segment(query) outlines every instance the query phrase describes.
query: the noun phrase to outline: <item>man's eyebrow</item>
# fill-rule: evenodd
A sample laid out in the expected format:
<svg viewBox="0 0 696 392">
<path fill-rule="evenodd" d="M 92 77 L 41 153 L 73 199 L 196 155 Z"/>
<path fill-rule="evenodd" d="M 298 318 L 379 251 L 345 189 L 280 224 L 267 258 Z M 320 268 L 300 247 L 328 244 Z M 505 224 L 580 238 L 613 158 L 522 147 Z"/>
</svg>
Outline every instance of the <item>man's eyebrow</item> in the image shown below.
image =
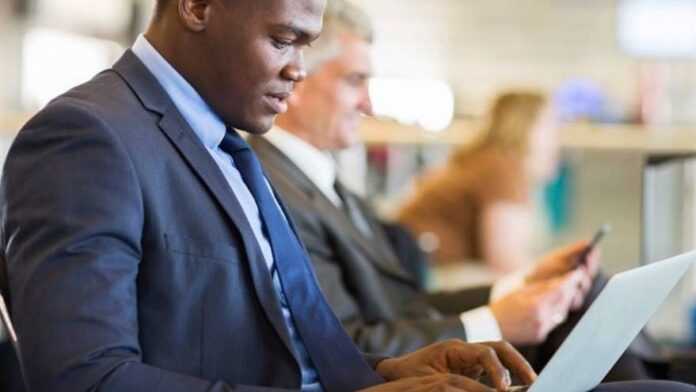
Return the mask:
<svg viewBox="0 0 696 392">
<path fill-rule="evenodd" d="M 290 25 L 284 24 L 279 24 L 274 26 L 277 30 L 282 30 L 285 32 L 289 32 L 297 37 L 298 39 L 303 40 L 312 41 L 318 37 L 318 33 L 316 36 L 311 34 L 304 29 L 297 26 Z"/>
</svg>

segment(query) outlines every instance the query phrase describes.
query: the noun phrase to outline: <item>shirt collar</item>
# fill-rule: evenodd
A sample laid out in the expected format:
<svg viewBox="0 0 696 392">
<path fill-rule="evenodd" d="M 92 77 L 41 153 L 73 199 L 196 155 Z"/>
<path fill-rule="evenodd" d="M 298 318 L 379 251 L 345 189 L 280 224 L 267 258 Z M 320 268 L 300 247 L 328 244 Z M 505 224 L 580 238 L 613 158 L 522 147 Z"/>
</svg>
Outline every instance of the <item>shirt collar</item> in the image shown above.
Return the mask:
<svg viewBox="0 0 696 392">
<path fill-rule="evenodd" d="M 310 180 L 315 185 L 334 203 L 340 204 L 340 199 L 337 195 L 334 189 L 334 185 L 337 175 L 336 163 L 330 153 L 322 151 L 295 135 L 276 126 L 264 136 L 268 141 L 284 153 Z"/>
<path fill-rule="evenodd" d="M 172 100 L 179 111 L 207 149 L 214 149 L 218 147 L 226 132 L 225 124 L 181 74 L 155 49 L 143 35 L 139 35 L 132 48 L 135 54 L 155 77 Z"/>
</svg>

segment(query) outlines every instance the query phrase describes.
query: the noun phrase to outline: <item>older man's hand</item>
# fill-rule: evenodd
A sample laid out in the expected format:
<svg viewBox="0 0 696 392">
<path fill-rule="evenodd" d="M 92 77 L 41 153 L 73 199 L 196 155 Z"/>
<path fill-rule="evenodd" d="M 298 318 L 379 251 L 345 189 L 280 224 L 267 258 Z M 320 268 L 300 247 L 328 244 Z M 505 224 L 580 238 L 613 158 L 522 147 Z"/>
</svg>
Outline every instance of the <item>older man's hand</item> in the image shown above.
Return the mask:
<svg viewBox="0 0 696 392">
<path fill-rule="evenodd" d="M 549 279 L 564 275 L 569 272 L 579 267 L 583 269 L 589 276 L 594 277 L 597 273 L 599 269 L 600 259 L 600 252 L 596 249 L 589 253 L 586 260 L 580 260 L 589 245 L 589 241 L 582 240 L 553 251 L 543 257 L 527 277 L 527 281 L 531 283 Z"/>
<path fill-rule="evenodd" d="M 538 262 L 536 266 L 526 278 L 526 283 L 531 284 L 537 283 L 560 277 L 565 275 L 572 271 L 577 270 L 582 274 L 582 278 L 579 283 L 579 291 L 573 301 L 572 309 L 576 310 L 581 307 L 587 294 L 591 289 L 593 281 L 599 270 L 601 259 L 599 250 L 595 249 L 585 255 L 586 250 L 589 245 L 589 241 L 580 241 L 556 250 L 546 255 Z M 586 256 L 586 260 L 579 259 Z"/>
<path fill-rule="evenodd" d="M 511 386 L 511 372 L 517 376 L 524 384 L 531 384 L 537 376 L 529 363 L 508 342 L 492 342 L 476 344 L 472 344 L 457 340 L 450 340 L 431 345 L 407 355 L 382 361 L 377 368 L 378 373 L 389 381 L 412 379 L 406 382 L 409 386 L 412 381 L 418 383 L 424 380 L 440 380 L 456 390 L 461 390 L 475 392 L 492 390 L 477 381 L 485 374 L 497 391 L 505 391 Z M 449 374 L 457 375 L 461 377 L 442 377 Z M 385 387 L 392 383 L 386 383 Z"/>
<path fill-rule="evenodd" d="M 560 276 L 528 284 L 490 304 L 490 308 L 499 325 L 503 338 L 517 345 L 537 344 L 543 342 L 549 333 L 565 320 L 576 298 L 581 295 L 580 285 L 584 278 L 582 272 L 576 270 Z"/>
</svg>

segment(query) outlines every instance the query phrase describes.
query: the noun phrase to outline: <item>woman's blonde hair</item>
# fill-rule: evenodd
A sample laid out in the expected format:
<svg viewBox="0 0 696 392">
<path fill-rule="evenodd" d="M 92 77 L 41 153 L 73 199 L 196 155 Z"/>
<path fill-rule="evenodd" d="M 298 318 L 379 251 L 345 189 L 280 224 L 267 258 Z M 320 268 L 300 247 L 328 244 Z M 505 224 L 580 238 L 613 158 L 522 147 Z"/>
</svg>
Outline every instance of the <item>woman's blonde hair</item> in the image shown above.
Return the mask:
<svg viewBox="0 0 696 392">
<path fill-rule="evenodd" d="M 498 95 L 491 106 L 479 139 L 473 146 L 458 150 L 453 156 L 453 160 L 458 160 L 467 156 L 474 150 L 479 150 L 492 148 L 514 154 L 523 155 L 527 153 L 531 131 L 543 110 L 547 107 L 548 101 L 546 95 L 540 92 L 519 90 L 506 92 Z"/>
</svg>

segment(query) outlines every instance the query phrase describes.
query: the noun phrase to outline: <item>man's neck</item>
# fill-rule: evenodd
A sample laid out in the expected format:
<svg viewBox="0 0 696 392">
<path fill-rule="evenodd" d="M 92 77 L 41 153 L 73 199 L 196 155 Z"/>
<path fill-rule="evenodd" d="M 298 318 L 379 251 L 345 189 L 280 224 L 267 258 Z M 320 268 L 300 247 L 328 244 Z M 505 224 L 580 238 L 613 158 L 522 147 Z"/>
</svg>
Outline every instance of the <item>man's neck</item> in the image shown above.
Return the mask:
<svg viewBox="0 0 696 392">
<path fill-rule="evenodd" d="M 310 131 L 306 130 L 306 128 L 300 124 L 285 116 L 277 117 L 276 126 L 281 129 L 285 132 L 291 134 L 296 137 L 320 151 L 325 152 L 328 150 L 318 143 L 312 136 L 314 133 Z"/>
<path fill-rule="evenodd" d="M 180 34 L 172 30 L 165 21 L 161 22 L 151 24 L 147 30 L 143 35 L 154 49 L 184 78 L 198 91 L 197 71 L 195 69 L 195 64 L 191 62 L 191 59 L 196 58 L 195 51 L 190 50 L 191 45 L 186 45 L 187 38 L 185 34 Z M 175 41 L 176 45 L 172 45 Z"/>
</svg>

